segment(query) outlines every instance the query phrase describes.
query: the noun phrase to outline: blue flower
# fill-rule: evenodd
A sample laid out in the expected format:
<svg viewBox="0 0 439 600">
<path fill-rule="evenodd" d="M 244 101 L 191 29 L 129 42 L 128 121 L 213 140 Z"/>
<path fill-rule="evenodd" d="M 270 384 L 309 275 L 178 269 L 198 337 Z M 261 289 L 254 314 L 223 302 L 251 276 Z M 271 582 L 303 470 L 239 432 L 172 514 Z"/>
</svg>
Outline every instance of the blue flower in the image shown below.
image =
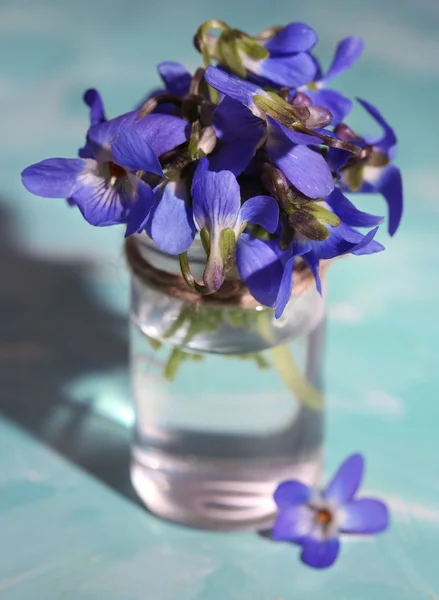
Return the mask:
<svg viewBox="0 0 439 600">
<path fill-rule="evenodd" d="M 267 84 L 273 84 L 280 87 L 285 86 L 294 88 L 309 82 L 313 79 L 317 71 L 317 66 L 309 51 L 314 47 L 318 40 L 317 35 L 312 28 L 303 23 L 294 22 L 287 25 L 267 41 L 261 43 L 269 53 L 269 57 L 258 60 L 250 57 L 242 52 L 240 57 L 243 65 L 248 73 L 252 74 L 261 85 Z"/>
<path fill-rule="evenodd" d="M 218 136 L 223 145 L 217 153 L 212 156 L 212 170 L 229 170 L 238 175 L 248 164 L 258 148 L 264 144 L 271 159 L 283 172 L 289 181 L 301 192 L 311 198 L 325 197 L 334 189 L 334 183 L 331 171 L 322 155 L 307 146 L 321 144 L 320 130 L 314 135 L 299 132 L 288 128 L 256 105 L 255 98 L 259 97 L 271 102 L 272 98 L 262 89 L 213 67 L 208 67 L 204 76 L 208 83 L 227 97 L 217 108 L 215 124 Z M 310 126 L 316 126 L 316 130 L 320 128 L 321 110 L 312 106 L 310 119 L 316 121 Z"/>
<path fill-rule="evenodd" d="M 337 558 L 340 547 L 339 537 L 340 533 L 355 534 L 374 534 L 384 531 L 389 525 L 389 515 L 387 506 L 379 500 L 368 498 L 354 498 L 361 483 L 364 467 L 363 457 L 359 454 L 354 454 L 346 459 L 323 492 L 319 493 L 297 480 L 287 481 L 280 484 L 273 495 L 279 510 L 272 532 L 273 539 L 292 542 L 301 546 L 301 560 L 309 566 L 320 569 L 331 566 Z"/>
<path fill-rule="evenodd" d="M 208 234 L 209 244 L 208 258 L 204 275 L 204 284 L 209 291 L 215 291 L 219 289 L 230 266 L 228 259 L 233 259 L 234 250 L 236 245 L 238 271 L 241 271 L 240 247 L 252 238 L 241 232 L 249 225 L 254 224 L 264 227 L 266 231 L 273 233 L 277 229 L 279 213 L 278 203 L 271 197 L 262 195 L 250 198 L 241 205 L 241 195 L 240 188 L 235 176 L 229 171 L 211 172 L 208 168 L 208 159 L 202 159 L 195 174 L 192 187 L 193 209 L 194 222 L 198 231 L 204 231 Z M 232 232 L 231 257 L 225 256 L 224 243 L 224 231 Z M 227 247 L 226 254 L 230 251 Z"/>
<path fill-rule="evenodd" d="M 403 191 L 401 174 L 399 169 L 390 162 L 395 158 L 397 139 L 394 131 L 376 108 L 371 104 L 358 98 L 359 102 L 383 130 L 383 134 L 377 137 L 368 136 L 358 141 L 363 147 L 363 152 L 358 159 L 349 161 L 350 157 L 347 153 L 341 150 L 331 149 L 327 159 L 333 164 L 333 169 L 341 175 L 341 188 L 345 191 L 363 193 L 378 193 L 384 197 L 388 206 L 389 221 L 388 228 L 390 235 L 394 235 L 398 228 L 403 214 Z M 359 137 L 349 132 L 351 137 Z"/>
<path fill-rule="evenodd" d="M 136 175 L 137 170 L 164 176 L 158 157 L 187 140 L 186 122 L 177 117 L 165 115 L 150 115 L 136 122 L 137 112 L 135 111 L 112 120 L 95 124 L 88 130 L 86 149 L 88 157 L 78 159 L 65 159 L 57 158 L 45 160 L 25 169 L 22 174 L 23 183 L 29 191 L 39 196 L 55 198 L 69 198 L 69 203 L 77 206 L 88 223 L 98 226 L 106 226 L 122 223 L 127 224 L 127 235 L 142 229 L 155 201 L 154 195 L 150 187 Z M 89 96 L 91 105 L 92 121 L 100 121 L 104 113 L 99 107 L 98 95 Z"/>
<path fill-rule="evenodd" d="M 361 39 L 354 37 L 347 37 L 338 44 L 332 63 L 325 75 L 321 74 L 321 70 L 319 67 L 319 74 L 314 80 L 299 88 L 299 91 L 304 92 L 311 100 L 313 105 L 326 107 L 332 113 L 332 125 L 336 125 L 342 121 L 352 109 L 352 102 L 336 90 L 327 89 L 327 85 L 333 78 L 338 76 L 351 67 L 360 57 L 364 47 L 364 43 Z"/>
</svg>

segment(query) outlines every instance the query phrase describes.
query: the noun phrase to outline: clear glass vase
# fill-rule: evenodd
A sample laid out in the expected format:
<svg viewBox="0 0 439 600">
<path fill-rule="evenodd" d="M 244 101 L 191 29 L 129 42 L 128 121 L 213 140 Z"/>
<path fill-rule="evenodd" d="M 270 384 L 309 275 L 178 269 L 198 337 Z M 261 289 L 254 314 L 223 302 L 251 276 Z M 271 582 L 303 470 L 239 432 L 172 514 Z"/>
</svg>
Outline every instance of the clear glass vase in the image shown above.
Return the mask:
<svg viewBox="0 0 439 600">
<path fill-rule="evenodd" d="M 291 300 L 281 319 L 276 320 L 272 310 L 259 306 L 250 308 L 220 303 L 195 304 L 148 285 L 144 279 L 132 274 L 131 327 L 131 376 L 136 415 L 132 451 L 132 482 L 139 496 L 154 514 L 189 525 L 217 529 L 240 529 L 263 528 L 270 525 L 275 513 L 272 493 L 281 480 L 299 478 L 310 485 L 317 482 L 321 469 L 323 430 L 322 370 L 324 335 L 324 301 L 312 285 Z M 178 259 L 162 254 L 144 235 L 137 238 L 140 253 L 154 268 L 170 273 L 179 273 Z M 201 275 L 205 260 L 202 250 L 195 249 L 189 259 L 194 275 Z"/>
</svg>

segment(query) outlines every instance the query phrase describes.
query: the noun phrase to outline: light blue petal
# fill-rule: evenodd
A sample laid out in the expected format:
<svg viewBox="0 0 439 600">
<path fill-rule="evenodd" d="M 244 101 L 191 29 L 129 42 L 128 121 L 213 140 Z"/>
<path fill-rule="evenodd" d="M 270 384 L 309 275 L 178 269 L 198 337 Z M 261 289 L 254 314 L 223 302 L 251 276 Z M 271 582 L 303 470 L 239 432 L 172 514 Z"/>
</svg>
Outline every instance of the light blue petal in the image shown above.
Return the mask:
<svg viewBox="0 0 439 600">
<path fill-rule="evenodd" d="M 291 506 L 303 504 L 309 501 L 313 493 L 312 488 L 297 480 L 291 480 L 280 483 L 274 493 L 274 499 L 277 506 L 281 509 L 289 508 Z"/>
<path fill-rule="evenodd" d="M 302 562 L 314 568 L 320 569 L 330 567 L 335 561 L 338 555 L 340 547 L 339 539 L 335 537 L 325 540 L 316 539 L 310 537 L 303 543 L 301 557 Z"/>
<path fill-rule="evenodd" d="M 147 229 L 150 236 L 161 250 L 172 255 L 177 255 L 186 251 L 191 245 L 194 239 L 196 231 L 193 220 L 192 211 L 188 202 L 188 196 L 185 181 L 181 180 L 177 182 L 163 182 L 155 191 L 157 202 L 151 212 L 150 218 L 147 225 Z"/>
<path fill-rule="evenodd" d="M 213 172 L 209 171 L 205 171 L 197 178 L 197 182 L 193 189 L 193 196 L 192 201 L 194 221 L 199 231 L 205 227 L 213 237 L 220 233 L 221 230 L 228 228 L 234 228 L 237 221 L 241 205 L 240 200 L 240 189 L 235 176 L 230 171 Z"/>
<path fill-rule="evenodd" d="M 147 141 L 138 133 L 134 127 L 124 127 L 120 128 L 117 136 L 111 147 L 111 151 L 116 162 L 122 166 L 133 171 L 142 170 L 164 176 L 160 163 L 156 154 Z"/>
<path fill-rule="evenodd" d="M 305 195 L 311 198 L 320 198 L 325 197 L 331 193 L 334 188 L 334 181 L 330 170 L 325 160 L 321 154 L 303 145 L 297 145 L 291 142 L 279 127 L 277 127 L 276 122 L 272 120 L 269 124 L 269 130 L 266 148 L 270 157 L 283 172 L 289 181 L 301 192 Z"/>
<path fill-rule="evenodd" d="M 364 43 L 360 38 L 352 37 L 347 37 L 338 44 L 333 61 L 330 67 L 322 81 L 327 82 L 339 75 L 351 67 L 360 57 L 364 47 Z"/>
<path fill-rule="evenodd" d="M 192 77 L 191 76 L 184 66 L 177 62 L 167 61 L 168 62 L 163 62 L 156 67 L 166 87 L 167 91 L 171 94 L 181 97 L 188 93 Z"/>
<path fill-rule="evenodd" d="M 387 506 L 379 500 L 374 499 L 362 498 L 345 504 L 341 512 L 342 516 L 342 520 L 340 524 L 340 531 L 355 534 L 374 534 L 383 531 L 388 527 L 389 521 L 389 512 Z"/>
<path fill-rule="evenodd" d="M 117 224 L 126 223 L 129 198 L 124 187 L 124 183 L 121 179 L 114 186 L 110 184 L 109 179 L 91 173 L 87 173 L 76 186 L 71 198 L 74 203 L 79 209 L 86 221 L 92 225 L 97 226 L 108 226 Z"/>
<path fill-rule="evenodd" d="M 332 479 L 326 487 L 323 493 L 323 497 L 331 500 L 340 506 L 344 505 L 351 502 L 361 483 L 364 469 L 364 460 L 361 454 L 353 454 L 346 459 L 339 468 Z"/>
<path fill-rule="evenodd" d="M 87 162 L 95 164 L 95 161 L 88 161 L 80 159 L 70 159 L 54 158 L 41 161 L 26 168 L 21 175 L 23 184 L 28 191 L 36 195 L 49 198 L 68 198 L 72 193 L 79 174 L 85 170 Z"/>
<path fill-rule="evenodd" d="M 238 240 L 236 251 L 236 260 L 239 273 L 242 280 L 248 288 L 253 297 L 264 306 L 273 306 L 275 302 L 284 270 L 284 265 L 280 258 L 280 254 L 277 247 L 277 242 L 271 241 L 264 241 L 243 233 Z"/>
<path fill-rule="evenodd" d="M 266 49 L 272 54 L 291 54 L 299 52 L 304 52 L 309 50 L 318 42 L 318 37 L 314 30 L 306 24 L 299 22 L 294 22 L 287 25 L 277 34 L 270 39 L 265 45 Z"/>
<path fill-rule="evenodd" d="M 270 196 L 261 195 L 253 197 L 244 202 L 240 211 L 239 218 L 241 222 L 245 221 L 250 224 L 255 224 L 264 227 L 268 232 L 273 233 L 276 231 L 279 219 L 279 206 L 275 199 Z"/>
<path fill-rule="evenodd" d="M 307 538 L 313 529 L 314 521 L 313 511 L 305 506 L 295 506 L 280 510 L 272 529 L 272 538 L 279 541 L 288 541 L 300 543 L 302 539 Z"/>
</svg>

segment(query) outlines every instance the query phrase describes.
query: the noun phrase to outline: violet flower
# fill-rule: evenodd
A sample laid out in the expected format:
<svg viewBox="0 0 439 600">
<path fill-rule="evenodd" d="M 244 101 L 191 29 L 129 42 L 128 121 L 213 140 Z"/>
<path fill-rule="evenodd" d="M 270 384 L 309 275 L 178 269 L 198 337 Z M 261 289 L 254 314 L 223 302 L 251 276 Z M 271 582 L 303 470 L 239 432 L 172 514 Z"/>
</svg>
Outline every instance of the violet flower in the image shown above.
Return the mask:
<svg viewBox="0 0 439 600">
<path fill-rule="evenodd" d="M 318 492 L 297 480 L 287 481 L 280 484 L 273 495 L 279 511 L 272 533 L 273 540 L 292 542 L 301 546 L 301 559 L 305 564 L 318 569 L 329 567 L 335 562 L 340 550 L 339 534 L 375 534 L 383 531 L 388 527 L 389 521 L 388 507 L 381 501 L 371 498 L 356 498 L 355 496 L 361 483 L 364 467 L 363 457 L 359 454 L 354 454 L 346 459 L 330 482 L 322 492 Z"/>
</svg>

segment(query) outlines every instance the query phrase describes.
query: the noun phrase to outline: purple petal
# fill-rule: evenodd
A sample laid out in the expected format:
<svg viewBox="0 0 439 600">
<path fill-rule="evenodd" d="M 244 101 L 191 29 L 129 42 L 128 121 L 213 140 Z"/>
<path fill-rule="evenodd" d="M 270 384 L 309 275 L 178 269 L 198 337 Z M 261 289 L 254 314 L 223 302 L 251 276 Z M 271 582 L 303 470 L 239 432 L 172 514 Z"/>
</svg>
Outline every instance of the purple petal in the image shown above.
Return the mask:
<svg viewBox="0 0 439 600">
<path fill-rule="evenodd" d="M 297 480 L 292 480 L 283 482 L 278 486 L 274 493 L 274 499 L 277 505 L 281 509 L 288 508 L 295 505 L 303 504 L 309 501 L 313 493 L 312 489 L 308 486 Z"/>
<path fill-rule="evenodd" d="M 125 236 L 126 237 L 134 233 L 143 231 L 145 227 L 151 211 L 155 203 L 155 196 L 150 186 L 145 183 L 137 177 L 130 175 L 130 179 L 136 187 L 136 193 L 135 198 L 129 210 L 127 221 L 127 226 Z"/>
<path fill-rule="evenodd" d="M 321 139 L 315 136 L 304 133 L 299 132 L 288 128 L 268 115 L 267 116 L 267 121 L 269 125 L 271 132 L 271 128 L 280 130 L 289 140 L 295 144 L 310 145 L 317 145 L 321 144 Z"/>
<path fill-rule="evenodd" d="M 316 73 L 316 63 L 308 53 L 302 52 L 288 56 L 280 56 L 272 57 L 259 61 L 252 61 L 252 72 L 263 77 L 279 86 L 286 86 L 295 88 L 308 83 L 314 80 Z M 244 60 L 244 66 L 250 70 L 250 63 Z"/>
<path fill-rule="evenodd" d="M 389 219 L 388 230 L 390 235 L 394 235 L 400 224 L 403 212 L 403 195 L 402 180 L 400 171 L 395 165 L 387 165 L 382 171 L 377 181 L 373 181 L 371 191 L 382 194 L 387 202 L 388 207 Z"/>
<path fill-rule="evenodd" d="M 321 281 L 319 273 L 319 259 L 315 252 L 311 251 L 303 255 L 304 260 L 313 274 L 315 279 L 316 284 L 316 288 L 319 293 L 322 294 L 322 290 Z"/>
<path fill-rule="evenodd" d="M 245 169 L 253 157 L 260 142 L 266 132 L 266 123 L 255 115 L 238 101 L 225 97 L 216 110 L 214 125 L 217 136 L 221 139 L 222 145 L 214 154 L 209 156 L 211 171 L 229 170 L 237 176 Z"/>
<path fill-rule="evenodd" d="M 126 222 L 128 204 L 133 198 L 134 191 L 130 185 L 127 190 L 124 184 L 127 184 L 127 179 L 118 181 L 114 186 L 110 184 L 109 179 L 93 171 L 90 171 L 82 175 L 76 186 L 71 198 L 78 207 L 85 220 L 92 225 L 97 226 L 109 226 Z M 130 196 L 130 189 L 132 193 Z"/>
<path fill-rule="evenodd" d="M 364 47 L 364 43 L 360 38 L 348 37 L 343 40 L 338 44 L 333 61 L 322 81 L 326 82 L 339 75 L 348 69 L 359 59 Z"/>
<path fill-rule="evenodd" d="M 278 249 L 276 248 L 277 242 L 273 241 L 264 241 L 243 233 L 237 241 L 236 256 L 237 267 L 242 280 L 248 288 L 253 297 L 264 306 L 273 306 L 275 302 L 284 270 L 284 266 L 280 258 Z"/>
<path fill-rule="evenodd" d="M 364 100 L 357 98 L 357 100 L 376 121 L 380 124 L 384 131 L 384 135 L 378 139 L 374 138 L 366 138 L 367 142 L 372 144 L 386 154 L 396 145 L 397 139 L 393 129 L 390 126 L 381 114 L 376 107 Z"/>
<path fill-rule="evenodd" d="M 277 34 L 268 41 L 265 45 L 266 49 L 272 54 L 289 54 L 308 51 L 317 43 L 318 37 L 314 30 L 305 24 L 300 22 L 294 22 L 287 25 Z"/>
<path fill-rule="evenodd" d="M 383 217 L 376 216 L 359 210 L 344 195 L 339 188 L 335 188 L 331 194 L 326 199 L 326 201 L 333 210 L 336 215 L 341 219 L 344 224 L 354 227 L 373 227 L 379 224 L 383 221 Z"/>
<path fill-rule="evenodd" d="M 331 125 L 334 126 L 343 121 L 350 112 L 353 106 L 352 101 L 347 98 L 337 91 L 328 89 L 322 89 L 314 92 L 312 91 L 306 92 L 312 100 L 314 106 L 321 106 L 326 108 L 332 113 L 332 120 Z"/>
<path fill-rule="evenodd" d="M 348 533 L 359 534 L 374 534 L 383 531 L 388 527 L 389 521 L 389 512 L 387 506 L 382 502 L 375 499 L 361 498 L 344 505 L 342 512 L 343 517 L 340 526 L 340 531 Z"/>
<path fill-rule="evenodd" d="M 278 515 L 272 529 L 272 538 L 279 541 L 290 541 L 298 543 L 303 539 L 308 537 L 313 528 L 314 522 L 314 516 L 312 511 L 306 506 L 300 505 L 281 510 Z"/>
<path fill-rule="evenodd" d="M 186 251 L 191 245 L 194 239 L 196 231 L 193 221 L 192 211 L 188 202 L 188 196 L 185 181 L 181 180 L 177 182 L 164 182 L 155 190 L 157 201 L 155 206 L 151 211 L 150 218 L 147 225 L 147 229 L 150 236 L 161 250 L 172 255 L 177 255 Z"/>
<path fill-rule="evenodd" d="M 157 156 L 159 156 L 173 149 L 187 141 L 190 134 L 190 125 L 184 120 L 177 116 L 166 114 L 150 114 L 136 121 L 134 127 L 143 139 L 145 139 L 152 148 Z"/>
<path fill-rule="evenodd" d="M 320 198 L 325 197 L 331 193 L 334 188 L 334 181 L 330 170 L 325 160 L 321 154 L 312 150 L 305 146 L 293 144 L 278 126 L 275 121 L 271 120 L 269 124 L 269 132 L 267 142 L 267 150 L 270 157 L 283 172 L 286 177 L 297 189 L 310 198 Z"/>
<path fill-rule="evenodd" d="M 171 94 L 181 97 L 188 93 L 192 77 L 191 76 L 184 66 L 177 62 L 167 61 L 168 62 L 163 62 L 156 67 L 166 87 L 167 91 Z"/>
<path fill-rule="evenodd" d="M 85 170 L 87 162 L 92 163 L 96 161 L 87 161 L 80 159 L 67 159 L 55 158 L 41 161 L 26 168 L 21 174 L 23 184 L 27 190 L 36 195 L 49 198 L 66 198 L 70 197 L 73 190 L 79 174 Z"/>
<path fill-rule="evenodd" d="M 336 227 L 328 227 L 330 234 L 326 240 L 320 242 L 312 241 L 313 250 L 320 259 L 329 259 L 349 253 L 360 254 L 369 254 L 381 251 L 385 248 L 373 239 L 378 229 L 378 227 L 363 235 L 347 226 L 342 223 Z"/>
<path fill-rule="evenodd" d="M 350 152 L 336 148 L 330 147 L 327 153 L 326 157 L 326 161 L 331 171 L 335 173 L 338 181 L 341 177 L 340 169 L 345 166 L 347 162 L 352 155 Z"/>
<path fill-rule="evenodd" d="M 120 165 L 131 170 L 142 170 L 164 176 L 160 163 L 156 154 L 153 149 L 145 139 L 132 127 L 123 126 L 119 131 L 117 137 L 111 146 L 111 151 L 116 162 Z"/>
<path fill-rule="evenodd" d="M 120 129 L 123 125 L 127 126 L 133 124 L 137 117 L 137 111 L 132 111 L 115 118 L 93 126 L 89 130 L 87 134 L 87 139 L 90 144 L 92 144 L 95 149 L 95 155 L 99 149 L 109 149 L 118 134 Z"/>
<path fill-rule="evenodd" d="M 295 255 L 286 262 L 281 281 L 279 286 L 279 290 L 275 302 L 275 315 L 276 319 L 281 317 L 291 297 L 292 288 L 293 284 L 293 275 L 294 263 Z"/>
<path fill-rule="evenodd" d="M 302 562 L 314 568 L 326 568 L 332 565 L 335 561 L 339 553 L 340 545 L 338 538 L 334 537 L 326 540 L 322 540 L 313 538 L 309 538 L 303 543 L 301 557 Z"/>
<path fill-rule="evenodd" d="M 351 502 L 360 485 L 362 479 L 364 467 L 364 460 L 361 454 L 353 454 L 346 459 L 339 468 L 333 478 L 326 487 L 323 497 L 334 501 L 337 505 L 341 506 Z"/>
<path fill-rule="evenodd" d="M 257 94 L 265 95 L 265 92 L 257 86 L 249 83 L 235 76 L 227 74 L 226 72 L 212 66 L 208 66 L 205 72 L 205 79 L 211 86 L 225 95 L 239 102 L 251 110 L 255 108 L 253 97 Z"/>
<path fill-rule="evenodd" d="M 197 182 L 193 189 L 193 208 L 194 220 L 198 230 L 205 228 L 213 235 L 227 228 L 234 228 L 237 220 L 240 209 L 240 189 L 235 176 L 230 171 L 213 172 L 209 171 L 205 171 L 197 178 Z"/>
<path fill-rule="evenodd" d="M 241 222 L 245 221 L 250 224 L 255 224 L 264 227 L 268 232 L 273 233 L 276 231 L 279 219 L 279 206 L 275 199 L 270 196 L 261 195 L 250 198 L 242 205 L 239 216 Z"/>
<path fill-rule="evenodd" d="M 84 94 L 83 99 L 84 101 L 90 109 L 90 122 L 91 126 L 102 123 L 106 120 L 103 104 L 101 97 L 98 91 L 94 89 L 88 89 Z"/>
</svg>

